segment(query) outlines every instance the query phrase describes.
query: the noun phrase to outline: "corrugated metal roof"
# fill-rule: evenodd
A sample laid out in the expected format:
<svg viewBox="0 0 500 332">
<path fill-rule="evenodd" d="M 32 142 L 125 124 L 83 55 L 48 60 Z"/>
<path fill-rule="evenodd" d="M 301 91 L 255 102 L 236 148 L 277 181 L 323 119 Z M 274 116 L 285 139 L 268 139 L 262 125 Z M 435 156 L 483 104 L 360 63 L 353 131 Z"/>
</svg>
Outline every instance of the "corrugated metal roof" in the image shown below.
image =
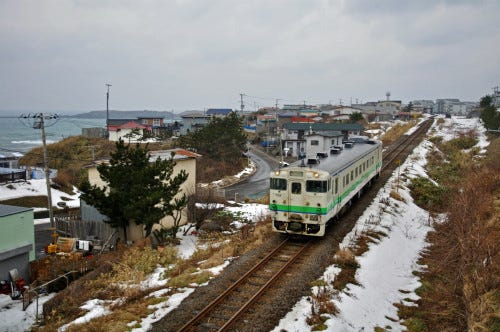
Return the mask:
<svg viewBox="0 0 500 332">
<path fill-rule="evenodd" d="M 283 128 L 290 130 L 307 130 L 311 129 L 314 131 L 360 131 L 364 129 L 362 125 L 355 123 L 285 123 Z"/>
</svg>

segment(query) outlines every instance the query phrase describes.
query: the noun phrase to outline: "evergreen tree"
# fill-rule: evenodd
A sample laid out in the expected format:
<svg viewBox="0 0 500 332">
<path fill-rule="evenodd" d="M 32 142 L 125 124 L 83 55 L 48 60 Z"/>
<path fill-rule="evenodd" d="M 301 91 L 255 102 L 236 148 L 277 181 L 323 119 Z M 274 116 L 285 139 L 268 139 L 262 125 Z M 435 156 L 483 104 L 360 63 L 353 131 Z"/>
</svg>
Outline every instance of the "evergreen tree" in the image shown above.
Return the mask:
<svg viewBox="0 0 500 332">
<path fill-rule="evenodd" d="M 363 120 L 364 118 L 361 112 L 354 112 L 349 115 L 350 122 L 357 122 Z"/>
<path fill-rule="evenodd" d="M 481 114 L 481 118 L 483 121 L 486 128 L 496 130 L 500 129 L 500 113 L 496 109 L 492 102 L 492 97 L 488 95 L 480 99 Z"/>
<path fill-rule="evenodd" d="M 185 148 L 195 148 L 199 154 L 205 155 L 215 160 L 237 161 L 241 157 L 241 153 L 246 150 L 246 135 L 243 129 L 241 118 L 236 113 L 232 112 L 223 118 L 214 118 L 203 128 L 195 132 L 182 136 L 179 143 Z"/>
<path fill-rule="evenodd" d="M 169 215 L 175 217 L 176 211 L 181 210 L 186 206 L 186 193 L 181 198 L 173 199 L 189 175 L 182 169 L 176 176 L 172 177 L 175 162 L 172 155 L 170 159 L 164 160 L 158 158 L 154 161 L 150 162 L 150 154 L 147 145 L 143 147 L 138 145 L 132 148 L 129 144 L 125 145 L 121 139 L 116 143 L 116 151 L 112 153 L 109 164 L 102 164 L 97 167 L 102 180 L 107 183 L 108 188 L 101 188 L 86 181 L 83 182 L 80 189 L 82 193 L 81 198 L 110 219 L 105 222 L 116 228 L 121 227 L 126 237 L 126 228 L 131 222 L 144 225 L 147 237 L 151 232 L 152 228 L 164 217 Z"/>
</svg>

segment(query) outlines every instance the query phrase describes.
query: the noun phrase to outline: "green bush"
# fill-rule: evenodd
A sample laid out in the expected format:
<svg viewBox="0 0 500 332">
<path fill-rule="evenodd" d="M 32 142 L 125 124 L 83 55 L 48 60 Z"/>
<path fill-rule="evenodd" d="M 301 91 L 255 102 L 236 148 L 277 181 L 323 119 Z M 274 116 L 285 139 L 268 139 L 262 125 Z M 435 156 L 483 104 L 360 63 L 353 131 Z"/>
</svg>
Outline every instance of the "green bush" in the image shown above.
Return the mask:
<svg viewBox="0 0 500 332">
<path fill-rule="evenodd" d="M 412 180 L 409 186 L 411 194 L 414 199 L 416 204 L 421 207 L 427 210 L 431 210 L 440 211 L 444 208 L 446 204 L 449 191 L 446 187 L 442 186 L 438 186 L 433 183 L 429 179 L 421 177 L 417 177 Z"/>
</svg>

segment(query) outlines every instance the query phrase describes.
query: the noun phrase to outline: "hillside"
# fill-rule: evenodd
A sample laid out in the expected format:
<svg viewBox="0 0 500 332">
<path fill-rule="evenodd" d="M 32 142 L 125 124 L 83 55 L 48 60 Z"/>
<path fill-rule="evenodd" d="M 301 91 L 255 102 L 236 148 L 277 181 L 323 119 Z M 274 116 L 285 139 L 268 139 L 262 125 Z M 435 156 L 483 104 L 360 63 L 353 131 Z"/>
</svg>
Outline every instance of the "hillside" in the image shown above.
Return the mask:
<svg viewBox="0 0 500 332">
<path fill-rule="evenodd" d="M 132 119 L 140 117 L 149 117 L 164 118 L 168 119 L 176 117 L 176 115 L 169 111 L 155 111 L 151 110 L 133 111 L 127 111 L 109 110 L 109 119 Z M 70 116 L 74 118 L 97 119 L 106 119 L 106 110 L 96 110 L 77 114 Z"/>
</svg>

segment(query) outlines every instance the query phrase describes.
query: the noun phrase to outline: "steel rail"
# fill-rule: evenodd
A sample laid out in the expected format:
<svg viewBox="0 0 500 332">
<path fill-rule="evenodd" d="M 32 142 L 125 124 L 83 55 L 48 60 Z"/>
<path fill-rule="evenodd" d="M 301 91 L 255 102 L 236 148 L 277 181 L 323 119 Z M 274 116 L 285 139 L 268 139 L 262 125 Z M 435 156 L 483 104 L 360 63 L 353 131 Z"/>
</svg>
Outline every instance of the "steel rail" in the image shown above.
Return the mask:
<svg viewBox="0 0 500 332">
<path fill-rule="evenodd" d="M 429 119 L 420 124 L 418 129 L 412 134 L 407 136 L 395 147 L 390 150 L 383 158 L 384 162 L 381 170 L 386 169 L 407 147 L 413 141 L 422 134 L 428 130 L 434 119 Z"/>
<path fill-rule="evenodd" d="M 279 251 L 290 241 L 286 238 L 272 251 L 267 255 L 257 264 L 248 271 L 227 289 L 211 302 L 202 310 L 194 317 L 181 327 L 178 331 L 180 332 L 185 331 L 189 331 L 190 329 L 196 322 L 201 320 L 208 314 L 220 303 L 249 277 L 253 273 L 258 270 L 272 258 Z"/>
<path fill-rule="evenodd" d="M 219 332 L 227 331 L 236 321 L 246 309 L 250 306 L 263 294 L 265 290 L 267 290 L 274 281 L 280 277 L 283 273 L 303 252 L 308 246 L 309 242 L 307 242 L 301 249 L 290 258 L 288 262 L 281 267 L 253 296 L 227 321 L 218 331 Z"/>
</svg>

